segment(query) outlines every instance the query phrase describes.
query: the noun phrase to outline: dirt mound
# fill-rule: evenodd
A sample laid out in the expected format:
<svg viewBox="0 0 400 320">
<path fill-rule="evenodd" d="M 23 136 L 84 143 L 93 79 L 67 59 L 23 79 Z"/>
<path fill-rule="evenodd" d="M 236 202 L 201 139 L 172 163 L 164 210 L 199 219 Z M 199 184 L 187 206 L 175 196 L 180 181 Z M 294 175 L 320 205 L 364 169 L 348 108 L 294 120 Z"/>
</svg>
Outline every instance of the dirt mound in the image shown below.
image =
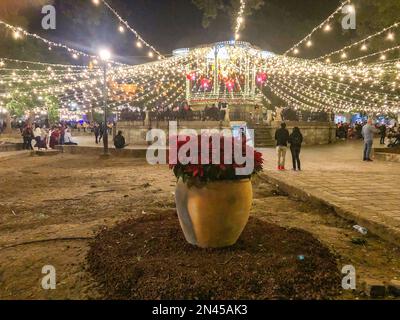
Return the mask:
<svg viewBox="0 0 400 320">
<path fill-rule="evenodd" d="M 126 221 L 113 228 L 100 232 L 92 244 L 87 258 L 90 271 L 101 286 L 105 299 L 236 299 L 324 299 L 331 298 L 339 294 L 341 279 L 334 257 L 321 243 L 308 233 L 300 230 L 283 228 L 252 217 L 241 238 L 235 246 L 224 249 L 200 249 L 187 244 L 182 234 L 176 213 L 169 214 L 154 215 Z"/>
</svg>

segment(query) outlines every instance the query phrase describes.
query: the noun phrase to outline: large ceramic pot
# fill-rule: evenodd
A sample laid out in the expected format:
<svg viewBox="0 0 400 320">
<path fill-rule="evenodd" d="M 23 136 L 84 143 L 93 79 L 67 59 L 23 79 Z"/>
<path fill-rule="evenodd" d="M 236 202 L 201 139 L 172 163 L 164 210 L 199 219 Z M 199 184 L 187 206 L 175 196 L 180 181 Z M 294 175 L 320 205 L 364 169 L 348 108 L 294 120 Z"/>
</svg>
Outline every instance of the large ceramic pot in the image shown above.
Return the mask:
<svg viewBox="0 0 400 320">
<path fill-rule="evenodd" d="M 180 179 L 176 188 L 176 202 L 178 214 L 181 226 L 186 239 L 191 244 L 204 248 L 218 248 L 231 246 L 236 243 L 243 231 L 248 221 L 253 198 L 252 185 L 250 179 L 234 181 L 221 181 L 208 183 L 201 187 L 193 186 L 189 186 Z"/>
</svg>

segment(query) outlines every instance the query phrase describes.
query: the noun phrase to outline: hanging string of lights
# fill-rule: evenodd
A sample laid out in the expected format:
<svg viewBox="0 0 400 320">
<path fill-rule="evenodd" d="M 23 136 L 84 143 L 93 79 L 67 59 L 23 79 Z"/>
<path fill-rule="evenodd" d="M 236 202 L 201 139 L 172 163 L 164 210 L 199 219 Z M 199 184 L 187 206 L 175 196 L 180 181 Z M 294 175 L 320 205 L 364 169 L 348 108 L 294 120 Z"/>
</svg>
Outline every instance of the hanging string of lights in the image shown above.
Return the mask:
<svg viewBox="0 0 400 320">
<path fill-rule="evenodd" d="M 20 60 L 16 59 L 6 58 L 0 57 L 0 67 L 4 66 L 6 61 L 7 62 L 19 64 L 25 64 L 39 66 L 49 66 L 55 68 L 59 67 L 62 68 L 73 68 L 84 69 L 88 68 L 87 66 L 70 64 L 64 64 L 48 63 L 33 61 Z"/>
<path fill-rule="evenodd" d="M 363 51 L 367 51 L 368 49 L 367 43 L 374 38 L 379 36 L 385 33 L 387 33 L 386 38 L 386 40 L 395 41 L 395 37 L 394 32 L 390 31 L 400 26 L 400 22 L 396 22 L 390 26 L 383 29 L 363 39 L 344 47 L 343 48 L 324 55 L 314 59 L 312 60 L 319 60 L 326 59 L 334 55 L 345 52 L 353 47 L 361 45 L 360 50 Z M 329 60 L 326 62 L 330 62 Z"/>
<path fill-rule="evenodd" d="M 236 19 L 235 35 L 234 36 L 235 40 L 239 40 L 240 38 L 240 33 L 242 26 L 244 22 L 244 14 L 246 6 L 246 0 L 240 0 L 240 5 L 238 15 Z"/>
<path fill-rule="evenodd" d="M 13 38 L 16 40 L 20 40 L 24 36 L 36 39 L 44 43 L 48 46 L 49 50 L 52 50 L 52 48 L 61 48 L 65 50 L 70 54 L 73 59 L 77 60 L 81 57 L 84 57 L 96 60 L 100 58 L 96 55 L 92 55 L 76 49 L 70 47 L 62 43 L 57 43 L 46 39 L 42 37 L 37 34 L 31 33 L 20 27 L 16 27 L 7 23 L 0 19 L 0 24 L 13 32 Z M 110 60 L 111 63 L 118 65 L 126 65 L 124 64 Z"/>
<path fill-rule="evenodd" d="M 166 57 L 160 53 L 155 47 L 151 45 L 143 39 L 139 33 L 129 25 L 129 23 L 121 17 L 115 9 L 105 0 L 93 0 L 94 5 L 98 5 L 102 2 L 116 17 L 119 21 L 121 25 L 119 26 L 119 30 L 122 34 L 124 31 L 124 26 L 131 32 L 134 34 L 137 39 L 136 46 L 141 49 L 144 45 L 150 49 L 151 50 L 148 55 L 151 59 L 152 58 L 156 55 L 157 55 L 159 59 L 163 59 Z"/>
<path fill-rule="evenodd" d="M 356 62 L 367 59 L 372 57 L 379 56 L 379 60 L 384 61 L 387 59 L 387 55 L 386 54 L 394 51 L 400 49 L 400 45 L 390 48 L 377 52 L 366 55 L 356 58 L 349 60 L 336 63 L 334 64 L 341 65 Z M 347 57 L 347 55 L 342 53 L 342 59 L 346 59 Z M 362 65 L 362 63 L 359 64 Z"/>
<path fill-rule="evenodd" d="M 344 7 L 351 4 L 351 0 L 346 0 L 326 19 L 319 25 L 314 28 L 310 33 L 297 43 L 294 45 L 283 54 L 286 55 L 290 53 L 297 54 L 299 54 L 299 50 L 298 47 L 304 43 L 306 42 L 306 47 L 311 47 L 313 44 L 311 38 L 313 34 L 317 31 L 322 29 L 326 31 L 330 31 L 331 29 L 330 23 L 339 12 L 341 12 Z"/>
</svg>

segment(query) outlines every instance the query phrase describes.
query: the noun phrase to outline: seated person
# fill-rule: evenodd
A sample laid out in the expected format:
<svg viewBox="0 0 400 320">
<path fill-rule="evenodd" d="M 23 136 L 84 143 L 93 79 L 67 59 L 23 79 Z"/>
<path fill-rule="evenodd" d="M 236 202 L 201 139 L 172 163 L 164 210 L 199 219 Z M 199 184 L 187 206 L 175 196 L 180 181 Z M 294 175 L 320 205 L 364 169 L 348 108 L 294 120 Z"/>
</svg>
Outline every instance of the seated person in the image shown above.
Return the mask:
<svg viewBox="0 0 400 320">
<path fill-rule="evenodd" d="M 71 129 L 66 129 L 65 133 L 64 134 L 64 145 L 78 145 L 77 143 L 72 140 L 72 136 L 70 130 Z"/>
<path fill-rule="evenodd" d="M 124 149 L 127 145 L 125 139 L 122 134 L 122 131 L 118 131 L 118 134 L 115 136 L 114 141 L 114 145 L 116 149 Z"/>
</svg>

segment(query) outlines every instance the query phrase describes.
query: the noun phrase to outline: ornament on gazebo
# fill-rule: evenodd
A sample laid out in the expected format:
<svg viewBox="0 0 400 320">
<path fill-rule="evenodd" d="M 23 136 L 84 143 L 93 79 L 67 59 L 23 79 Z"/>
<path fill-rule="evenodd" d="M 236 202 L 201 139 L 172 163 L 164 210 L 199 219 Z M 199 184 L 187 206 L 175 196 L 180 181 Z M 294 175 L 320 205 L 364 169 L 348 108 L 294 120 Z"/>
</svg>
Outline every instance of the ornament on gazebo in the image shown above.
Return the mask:
<svg viewBox="0 0 400 320">
<path fill-rule="evenodd" d="M 257 83 L 260 83 L 258 84 L 263 85 L 266 81 L 268 77 L 266 73 L 265 72 L 261 72 L 257 74 Z"/>
<path fill-rule="evenodd" d="M 205 78 L 204 77 L 201 81 L 201 87 L 205 90 L 209 89 L 211 84 L 211 81 L 209 79 Z"/>
<path fill-rule="evenodd" d="M 187 74 L 187 79 L 191 81 L 195 81 L 196 79 L 196 73 L 194 72 L 190 72 L 192 73 Z"/>
<path fill-rule="evenodd" d="M 225 82 L 226 87 L 230 93 L 231 92 L 232 92 L 235 86 L 235 82 L 232 80 L 230 79 Z"/>
</svg>

